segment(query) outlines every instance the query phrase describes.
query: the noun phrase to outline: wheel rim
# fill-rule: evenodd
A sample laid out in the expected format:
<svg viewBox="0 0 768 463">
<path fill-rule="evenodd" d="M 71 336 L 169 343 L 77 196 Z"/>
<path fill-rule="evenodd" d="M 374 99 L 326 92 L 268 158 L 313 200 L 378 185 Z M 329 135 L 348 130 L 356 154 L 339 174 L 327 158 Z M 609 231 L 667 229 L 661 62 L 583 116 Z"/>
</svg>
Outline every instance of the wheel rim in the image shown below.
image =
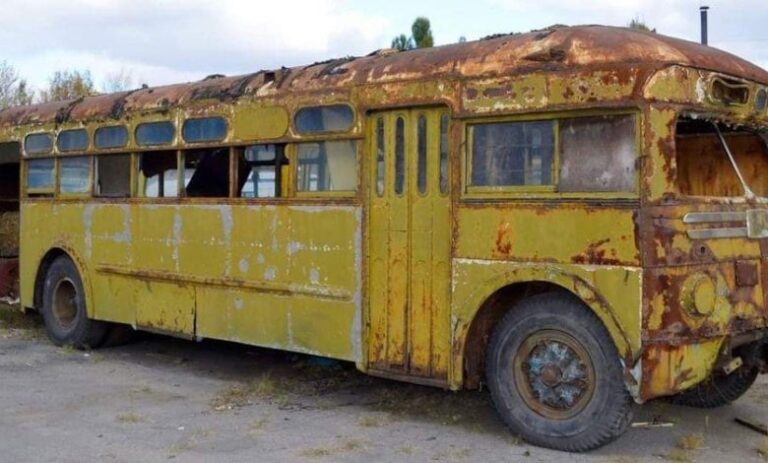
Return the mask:
<svg viewBox="0 0 768 463">
<path fill-rule="evenodd" d="M 62 279 L 57 284 L 53 293 L 53 314 L 56 321 L 62 328 L 69 328 L 75 321 L 77 314 L 77 291 L 73 281 L 69 279 Z"/>
<path fill-rule="evenodd" d="M 523 400 L 530 409 L 546 418 L 561 420 L 569 419 L 581 412 L 590 402 L 595 390 L 595 370 L 590 357 L 583 345 L 572 336 L 564 332 L 555 330 L 542 330 L 531 335 L 523 341 L 515 356 L 513 372 L 515 384 Z"/>
</svg>

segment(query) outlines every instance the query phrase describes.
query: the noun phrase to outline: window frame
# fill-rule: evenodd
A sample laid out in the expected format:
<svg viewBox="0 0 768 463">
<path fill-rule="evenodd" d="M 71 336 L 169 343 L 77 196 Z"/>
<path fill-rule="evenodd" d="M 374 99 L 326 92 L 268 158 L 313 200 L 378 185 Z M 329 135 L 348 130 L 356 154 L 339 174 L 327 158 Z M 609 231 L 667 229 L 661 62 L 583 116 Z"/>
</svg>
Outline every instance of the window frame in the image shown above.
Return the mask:
<svg viewBox="0 0 768 463">
<path fill-rule="evenodd" d="M 295 134 L 303 140 L 312 141 L 325 139 L 325 137 L 355 133 L 358 122 L 358 114 L 353 105 L 345 101 L 343 102 L 338 102 L 310 105 L 303 105 L 296 108 L 291 115 L 291 129 Z M 336 107 L 343 106 L 349 108 L 352 118 L 349 128 L 341 130 L 331 130 L 313 131 L 309 132 L 299 130 L 297 123 L 296 123 L 298 116 L 302 111 L 312 109 L 320 109 L 328 107 Z"/>
<path fill-rule="evenodd" d="M 55 168 L 55 184 L 56 196 L 64 198 L 90 198 L 93 196 L 94 186 L 94 179 L 95 157 L 92 155 L 80 152 L 75 154 L 69 154 L 65 156 L 60 156 L 56 159 Z M 65 192 L 61 190 L 62 170 L 61 161 L 77 158 L 83 158 L 87 159 L 89 168 L 88 177 L 87 179 L 88 183 L 87 188 L 83 191 L 69 192 Z"/>
<path fill-rule="evenodd" d="M 359 197 L 362 187 L 361 183 L 362 155 L 363 145 L 366 140 L 362 137 L 348 137 L 344 138 L 328 138 L 322 139 L 304 140 L 286 145 L 286 154 L 291 165 L 292 176 L 291 181 L 292 197 L 297 198 L 355 198 Z M 355 176 L 355 190 L 308 191 L 303 191 L 299 189 L 299 145 L 306 144 L 313 144 L 326 143 L 329 142 L 353 142 L 355 145 L 355 159 L 356 163 Z"/>
<path fill-rule="evenodd" d="M 152 120 L 142 121 L 136 124 L 133 129 L 133 138 L 137 149 L 142 150 L 171 151 L 178 145 L 179 134 L 179 130 L 176 123 L 170 119 L 162 119 L 160 120 Z M 138 133 L 141 127 L 152 125 L 157 125 L 164 124 L 171 125 L 173 132 L 170 140 L 165 143 L 149 144 L 141 143 L 139 137 Z"/>
<path fill-rule="evenodd" d="M 56 152 L 62 154 L 66 155 L 70 155 L 76 153 L 84 153 L 90 150 L 92 146 L 92 142 L 90 132 L 85 128 L 74 128 L 72 129 L 65 129 L 60 131 L 56 134 L 55 141 L 55 146 Z M 85 134 L 85 139 L 86 143 L 84 147 L 80 147 L 72 149 L 62 149 L 61 144 L 61 135 L 69 133 L 76 133 L 74 132 Z"/>
<path fill-rule="evenodd" d="M 28 159 L 24 159 L 22 163 L 23 167 L 22 173 L 23 197 L 48 196 L 52 197 L 58 193 L 58 181 L 59 159 L 51 155 L 46 156 L 36 157 Z M 45 160 L 49 160 L 53 161 L 53 167 L 52 171 L 53 177 L 51 187 L 35 188 L 29 186 L 29 162 L 42 161 Z"/>
<path fill-rule="evenodd" d="M 53 132 L 47 131 L 40 131 L 38 132 L 32 132 L 25 134 L 22 143 L 22 151 L 23 157 L 48 157 L 54 155 L 54 151 L 56 147 L 56 137 Z M 42 151 L 32 152 L 27 151 L 27 140 L 31 137 L 38 136 L 45 135 L 51 140 L 51 145 L 50 149 L 46 151 Z"/>
<path fill-rule="evenodd" d="M 625 108 L 594 109 L 536 114 L 525 114 L 509 116 L 485 117 L 468 117 L 462 123 L 461 158 L 462 182 L 461 199 L 489 199 L 508 198 L 512 199 L 529 198 L 595 198 L 637 199 L 640 195 L 640 178 L 642 174 L 641 160 L 643 156 L 642 135 L 643 113 L 639 107 L 623 107 Z M 600 192 L 596 191 L 570 192 L 559 192 L 561 157 L 560 120 L 595 116 L 635 116 L 635 145 L 637 165 L 633 192 Z M 480 124 L 526 122 L 539 122 L 542 121 L 554 121 L 554 144 L 552 174 L 552 185 L 546 185 L 475 186 L 471 185 L 471 172 L 473 140 L 471 126 Z"/>
<path fill-rule="evenodd" d="M 131 141 L 131 128 L 124 124 L 115 124 L 111 125 L 97 125 L 93 131 L 92 144 L 94 150 L 100 152 L 107 152 L 109 153 L 125 151 Z M 98 137 L 98 133 L 105 130 L 109 130 L 112 129 L 123 129 L 125 133 L 125 143 L 118 146 L 101 146 L 97 143 Z"/>
<path fill-rule="evenodd" d="M 228 139 L 231 128 L 230 121 L 224 115 L 213 115 L 211 116 L 193 117 L 185 119 L 183 121 L 180 128 L 179 135 L 185 145 L 195 145 L 193 146 L 208 144 L 222 144 Z M 224 126 L 224 132 L 221 138 L 206 139 L 190 140 L 185 137 L 185 132 L 188 123 L 192 123 L 206 120 L 219 120 L 223 122 Z"/>
</svg>

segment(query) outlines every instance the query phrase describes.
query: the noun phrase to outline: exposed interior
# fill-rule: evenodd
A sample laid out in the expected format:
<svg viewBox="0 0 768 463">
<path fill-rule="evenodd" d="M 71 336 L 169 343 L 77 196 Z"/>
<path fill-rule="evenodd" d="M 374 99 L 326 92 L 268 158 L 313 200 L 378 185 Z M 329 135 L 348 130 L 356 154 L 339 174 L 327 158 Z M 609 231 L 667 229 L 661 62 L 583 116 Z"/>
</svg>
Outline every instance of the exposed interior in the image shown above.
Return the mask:
<svg viewBox="0 0 768 463">
<path fill-rule="evenodd" d="M 728 197 L 743 197 L 745 193 L 744 189 L 712 122 L 708 120 L 683 117 L 677 121 L 676 135 L 677 184 L 679 193 L 688 196 Z M 768 196 L 768 155 L 768 146 L 765 133 L 745 127 L 730 127 L 718 122 L 719 128 L 746 183 L 755 195 L 762 197 Z"/>
</svg>

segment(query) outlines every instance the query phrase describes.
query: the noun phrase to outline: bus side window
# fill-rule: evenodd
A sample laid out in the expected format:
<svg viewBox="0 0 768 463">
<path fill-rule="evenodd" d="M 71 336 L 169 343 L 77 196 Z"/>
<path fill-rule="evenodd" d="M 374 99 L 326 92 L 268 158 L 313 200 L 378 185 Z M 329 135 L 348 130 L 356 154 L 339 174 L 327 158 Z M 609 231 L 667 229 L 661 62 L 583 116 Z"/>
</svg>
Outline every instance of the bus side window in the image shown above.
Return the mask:
<svg viewBox="0 0 768 463">
<path fill-rule="evenodd" d="M 95 196 L 102 197 L 126 197 L 130 196 L 130 180 L 131 158 L 131 154 L 116 154 L 114 155 L 102 155 L 96 156 L 96 181 Z"/>
<path fill-rule="evenodd" d="M 178 196 L 177 172 L 177 155 L 175 151 L 160 151 L 156 152 L 141 153 L 140 164 L 140 182 L 142 196 L 147 197 L 174 197 Z"/>
<path fill-rule="evenodd" d="M 285 145 L 263 144 L 248 146 L 238 154 L 238 183 L 237 196 L 247 198 L 268 198 L 285 196 L 285 192 L 281 191 L 283 166 L 288 162 L 284 153 Z"/>
<path fill-rule="evenodd" d="M 229 149 L 224 147 L 219 149 L 189 151 L 184 153 L 183 173 L 184 177 L 185 195 L 189 197 L 200 197 L 225 198 L 229 196 Z"/>
</svg>

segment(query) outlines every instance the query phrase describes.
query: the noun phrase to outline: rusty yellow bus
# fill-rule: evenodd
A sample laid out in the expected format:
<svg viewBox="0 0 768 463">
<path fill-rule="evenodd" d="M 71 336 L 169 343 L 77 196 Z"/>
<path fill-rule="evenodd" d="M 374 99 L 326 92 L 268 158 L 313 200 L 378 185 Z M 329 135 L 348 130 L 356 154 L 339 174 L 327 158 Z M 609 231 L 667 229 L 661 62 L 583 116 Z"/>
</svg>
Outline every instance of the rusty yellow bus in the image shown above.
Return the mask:
<svg viewBox="0 0 768 463">
<path fill-rule="evenodd" d="M 556 28 L 408 52 L 389 51 L 236 77 L 212 76 L 202 81 L 0 111 L 0 149 L 20 161 L 20 294 L 22 307 L 41 311 L 53 343 L 96 348 L 126 326 L 195 339 L 212 338 L 347 360 L 368 374 L 455 390 L 487 386 L 500 415 L 513 432 L 535 444 L 570 451 L 591 450 L 619 436 L 629 425 L 634 404 L 665 396 L 690 406 L 713 407 L 738 399 L 766 368 L 768 265 L 768 72 L 726 52 L 661 35 L 619 28 L 592 26 Z"/>
</svg>

